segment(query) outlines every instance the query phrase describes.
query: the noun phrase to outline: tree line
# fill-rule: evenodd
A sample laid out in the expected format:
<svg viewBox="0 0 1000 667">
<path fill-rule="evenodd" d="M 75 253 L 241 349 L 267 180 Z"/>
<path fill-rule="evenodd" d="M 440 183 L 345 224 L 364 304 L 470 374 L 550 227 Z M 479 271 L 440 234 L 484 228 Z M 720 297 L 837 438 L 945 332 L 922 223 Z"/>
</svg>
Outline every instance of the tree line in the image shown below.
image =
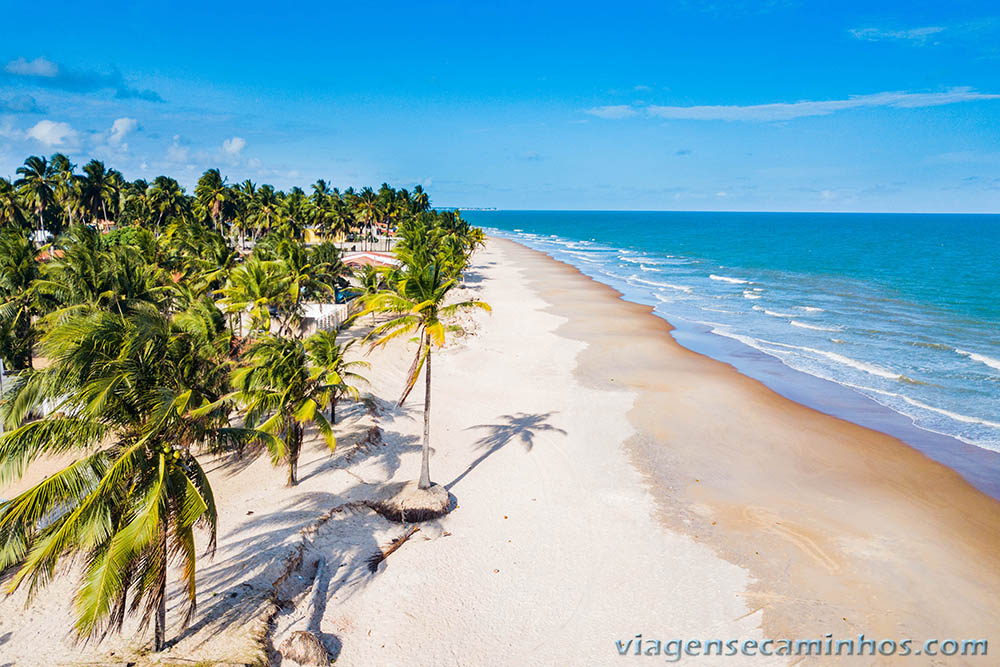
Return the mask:
<svg viewBox="0 0 1000 667">
<path fill-rule="evenodd" d="M 376 190 L 370 187 L 340 190 L 319 179 L 306 191 L 296 185 L 286 192 L 267 184 L 258 185 L 249 180 L 229 185 L 218 168 L 209 169 L 201 175 L 192 194 L 187 194 L 175 178 L 160 175 L 149 182 L 143 179 L 129 181 L 118 171 L 92 159 L 78 172 L 67 156 L 57 153 L 50 158 L 31 156 L 16 171 L 16 179 L 0 178 L 0 227 L 24 227 L 57 235 L 76 222 L 106 221 L 120 225 L 140 225 L 157 234 L 174 223 L 196 221 L 226 235 L 236 235 L 242 243 L 256 239 L 274 229 L 284 229 L 290 235 L 300 239 L 305 228 L 312 228 L 325 237 L 351 237 L 370 242 L 377 232 L 392 230 L 402 221 L 431 210 L 428 195 L 419 184 L 410 191 L 383 184 Z"/>
</svg>

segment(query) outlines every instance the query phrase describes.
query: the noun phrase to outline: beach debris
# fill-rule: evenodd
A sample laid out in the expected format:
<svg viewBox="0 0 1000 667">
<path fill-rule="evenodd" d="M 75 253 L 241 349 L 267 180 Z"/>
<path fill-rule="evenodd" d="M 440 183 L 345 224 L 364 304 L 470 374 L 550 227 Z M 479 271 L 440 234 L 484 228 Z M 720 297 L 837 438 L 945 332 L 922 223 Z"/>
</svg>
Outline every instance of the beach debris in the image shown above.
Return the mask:
<svg viewBox="0 0 1000 667">
<path fill-rule="evenodd" d="M 327 667 L 331 662 L 328 652 L 321 642 L 313 633 L 306 631 L 295 631 L 283 642 L 278 649 L 283 658 L 304 666 Z"/>
<path fill-rule="evenodd" d="M 388 547 L 381 549 L 367 559 L 368 568 L 372 574 L 376 573 L 379 566 L 390 555 L 397 550 L 421 528 L 413 525 L 405 534 L 393 540 Z"/>
</svg>

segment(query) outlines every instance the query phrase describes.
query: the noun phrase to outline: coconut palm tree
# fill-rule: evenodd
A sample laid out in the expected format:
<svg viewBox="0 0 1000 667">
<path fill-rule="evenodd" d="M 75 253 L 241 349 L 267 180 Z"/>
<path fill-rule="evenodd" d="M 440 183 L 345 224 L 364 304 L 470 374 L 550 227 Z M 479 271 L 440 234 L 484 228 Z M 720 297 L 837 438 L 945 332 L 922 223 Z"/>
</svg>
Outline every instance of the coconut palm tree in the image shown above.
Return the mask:
<svg viewBox="0 0 1000 667">
<path fill-rule="evenodd" d="M 238 317 L 239 327 L 239 335 L 243 336 L 243 312 L 250 315 L 249 329 L 251 334 L 264 335 L 268 334 L 271 328 L 271 310 L 288 295 L 287 282 L 281 271 L 280 262 L 265 260 L 252 256 L 231 270 L 226 283 L 217 293 L 222 297 L 218 303 L 224 311 Z"/>
<path fill-rule="evenodd" d="M 233 187 L 234 201 L 234 210 L 235 216 L 233 224 L 239 235 L 240 248 L 245 250 L 247 233 L 252 230 L 253 208 L 257 190 L 256 185 L 248 179 Z"/>
<path fill-rule="evenodd" d="M 280 201 L 272 185 L 264 184 L 257 189 L 249 208 L 251 227 L 253 231 L 252 238 L 255 243 L 262 231 L 269 230 L 279 217 L 278 209 L 280 205 Z"/>
<path fill-rule="evenodd" d="M 8 369 L 30 368 L 32 364 L 32 348 L 35 337 L 35 329 L 31 320 L 37 312 L 35 281 L 39 274 L 36 258 L 37 251 L 26 231 L 12 229 L 0 233 L 0 356 Z"/>
<path fill-rule="evenodd" d="M 20 228 L 29 227 L 23 214 L 17 192 L 9 180 L 0 177 L 0 227 L 7 227 Z"/>
<path fill-rule="evenodd" d="M 163 224 L 173 218 L 182 216 L 187 210 L 187 199 L 182 188 L 175 179 L 164 176 L 158 176 L 154 180 L 149 190 L 148 196 L 151 209 L 157 216 L 155 228 L 157 231 L 161 229 Z"/>
<path fill-rule="evenodd" d="M 223 219 L 228 210 L 231 199 L 231 194 L 219 170 L 214 168 L 206 171 L 201 177 L 195 187 L 195 197 L 198 204 L 204 212 L 211 220 L 217 231 L 223 232 Z"/>
<path fill-rule="evenodd" d="M 159 304 L 163 302 L 165 278 L 159 269 L 131 249 L 119 247 L 104 249 L 100 233 L 92 228 L 79 224 L 69 229 L 53 243 L 52 259 L 43 266 L 40 278 L 34 283 L 34 287 L 52 312 L 48 319 L 61 319 L 71 313 L 99 309 L 121 312 L 137 302 Z"/>
<path fill-rule="evenodd" d="M 392 319 L 377 326 L 365 337 L 372 347 L 383 346 L 395 339 L 415 333 L 419 344 L 398 404 L 402 405 L 414 387 L 423 368 L 425 378 L 424 419 L 421 471 L 418 486 L 421 490 L 432 486 L 429 470 L 430 446 L 431 375 L 432 350 L 445 344 L 448 327 L 443 320 L 459 312 L 477 308 L 490 312 L 490 305 L 474 299 L 445 305 L 447 295 L 457 284 L 457 278 L 447 276 L 439 260 L 431 260 L 424 264 L 409 264 L 400 280 L 388 290 L 380 292 L 366 300 L 366 308 L 358 317 L 366 313 L 385 312 L 393 315 Z"/>
<path fill-rule="evenodd" d="M 109 216 L 108 209 L 110 204 L 112 213 L 116 212 L 115 203 L 118 197 L 119 183 L 115 170 L 107 170 L 103 162 L 96 160 L 92 160 L 82 167 L 84 174 L 81 181 L 80 190 L 80 196 L 84 211 L 94 220 L 99 216 L 104 220 L 110 220 L 113 216 Z"/>
<path fill-rule="evenodd" d="M 274 436 L 266 442 L 275 465 L 284 459 L 288 466 L 287 486 L 296 486 L 298 462 L 307 425 L 314 424 L 332 452 L 337 445 L 330 423 L 320 409 L 330 401 L 339 377 L 333 377 L 327 369 L 312 364 L 302 341 L 284 337 L 268 336 L 252 346 L 246 356 L 246 364 L 233 372 L 232 383 L 236 390 L 235 399 L 244 409 L 244 418 L 247 426 Z"/>
<path fill-rule="evenodd" d="M 362 248 L 371 235 L 375 224 L 380 220 L 382 213 L 382 208 L 377 195 L 370 187 L 366 187 L 362 191 L 358 199 L 357 204 L 358 215 L 359 219 L 365 223 L 365 233 Z"/>
<path fill-rule="evenodd" d="M 48 162 L 44 157 L 30 156 L 25 161 L 24 166 L 16 168 L 16 173 L 22 177 L 13 183 L 26 207 L 33 210 L 37 220 L 37 229 L 40 231 L 45 229 L 45 221 L 44 217 L 46 210 L 54 198 L 53 187 L 54 181 L 48 167 Z"/>
<path fill-rule="evenodd" d="M 80 203 L 80 177 L 74 173 L 75 167 L 65 154 L 57 153 L 51 157 L 49 170 L 55 180 L 54 189 L 55 198 L 65 212 L 66 218 L 65 222 L 66 226 L 72 226 L 74 222 L 74 215 Z"/>
<path fill-rule="evenodd" d="M 8 591 L 27 585 L 32 594 L 49 582 L 58 565 L 76 556 L 85 568 L 73 600 L 75 635 L 82 640 L 120 630 L 126 615 L 139 612 L 144 625 L 154 621 L 154 651 L 164 649 L 166 629 L 166 586 L 170 562 L 178 564 L 186 602 L 185 625 L 195 611 L 195 527 L 207 528 L 209 554 L 215 549 L 216 512 L 211 486 L 196 456 L 200 447 L 226 447 L 270 436 L 228 427 L 228 409 L 221 400 L 229 371 L 225 358 L 228 342 L 221 313 L 207 326 L 198 313 L 168 319 L 148 304 L 123 315 L 101 311 L 78 314 L 58 324 L 44 336 L 41 345 L 52 366 L 18 376 L 2 416 L 13 430 L 0 438 L 0 483 L 19 477 L 33 460 L 46 455 L 77 455 L 74 463 L 0 505 L 0 570 L 15 568 Z M 48 418 L 21 424 L 27 413 L 44 400 L 57 401 L 57 409 Z"/>
<path fill-rule="evenodd" d="M 368 380 L 351 369 L 370 368 L 370 363 L 362 360 L 347 361 L 346 355 L 356 341 L 352 340 L 342 344 L 337 344 L 337 330 L 320 330 L 308 338 L 305 342 L 310 361 L 314 366 L 323 370 L 327 376 L 327 381 L 331 386 L 329 408 L 329 422 L 336 425 L 336 404 L 341 398 L 348 397 L 356 401 L 360 398 L 358 385 L 368 384 Z"/>
</svg>

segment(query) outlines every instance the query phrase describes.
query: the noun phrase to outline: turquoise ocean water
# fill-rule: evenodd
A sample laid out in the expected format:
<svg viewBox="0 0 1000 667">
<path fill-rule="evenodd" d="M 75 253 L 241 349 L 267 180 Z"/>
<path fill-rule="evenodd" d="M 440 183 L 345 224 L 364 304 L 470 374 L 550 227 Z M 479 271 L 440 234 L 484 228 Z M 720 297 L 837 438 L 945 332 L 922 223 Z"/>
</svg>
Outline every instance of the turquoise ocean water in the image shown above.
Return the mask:
<svg viewBox="0 0 1000 667">
<path fill-rule="evenodd" d="M 656 312 L 679 328 L 678 340 L 695 349 L 721 358 L 785 393 L 836 415 L 891 432 L 972 477 L 994 477 L 1000 466 L 1000 388 L 1000 215 L 906 215 L 868 214 L 503 211 L 467 212 L 462 215 L 491 234 L 510 238 L 578 267 L 582 272 L 621 291 L 627 299 L 654 306 Z M 872 401 L 892 416 L 871 424 Z M 977 485 L 997 493 L 988 478 Z"/>
</svg>

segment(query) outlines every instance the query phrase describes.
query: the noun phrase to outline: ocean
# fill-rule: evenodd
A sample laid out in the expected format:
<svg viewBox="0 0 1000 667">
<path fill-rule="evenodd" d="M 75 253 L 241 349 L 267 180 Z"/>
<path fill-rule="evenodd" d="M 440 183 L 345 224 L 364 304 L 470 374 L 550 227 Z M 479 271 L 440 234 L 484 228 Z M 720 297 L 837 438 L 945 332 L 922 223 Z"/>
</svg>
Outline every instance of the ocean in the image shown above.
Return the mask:
<svg viewBox="0 0 1000 667">
<path fill-rule="evenodd" d="M 626 299 L 648 305 L 678 328 L 674 335 L 683 345 L 730 363 L 787 396 L 821 410 L 894 435 L 956 469 L 991 495 L 1000 495 L 1000 215 L 536 211 L 468 211 L 463 216 L 492 235 L 510 238 L 573 265 L 585 274 L 622 292 Z"/>
</svg>

